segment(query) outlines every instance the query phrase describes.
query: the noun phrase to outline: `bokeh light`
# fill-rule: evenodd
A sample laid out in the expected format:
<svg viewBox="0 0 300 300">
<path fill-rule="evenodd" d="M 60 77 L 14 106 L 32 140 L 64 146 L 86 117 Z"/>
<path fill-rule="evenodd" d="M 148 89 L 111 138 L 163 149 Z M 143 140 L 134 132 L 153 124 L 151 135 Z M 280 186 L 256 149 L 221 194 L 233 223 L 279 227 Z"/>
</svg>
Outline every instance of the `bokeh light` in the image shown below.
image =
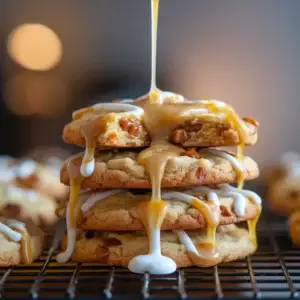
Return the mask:
<svg viewBox="0 0 300 300">
<path fill-rule="evenodd" d="M 8 38 L 8 52 L 13 60 L 25 68 L 37 71 L 45 71 L 54 68 L 60 60 L 62 55 L 62 45 L 60 40 L 56 33 L 45 25 L 39 24 L 22 24 L 12 31 Z"/>
<path fill-rule="evenodd" d="M 66 87 L 63 81 L 59 78 L 52 76 L 49 74 L 29 74 L 25 72 L 24 73 L 11 77 L 6 83 L 4 97 L 7 107 L 14 113 L 18 115 L 31 115 L 35 114 L 49 116 L 59 116 L 65 110 L 67 97 L 66 94 Z"/>
</svg>

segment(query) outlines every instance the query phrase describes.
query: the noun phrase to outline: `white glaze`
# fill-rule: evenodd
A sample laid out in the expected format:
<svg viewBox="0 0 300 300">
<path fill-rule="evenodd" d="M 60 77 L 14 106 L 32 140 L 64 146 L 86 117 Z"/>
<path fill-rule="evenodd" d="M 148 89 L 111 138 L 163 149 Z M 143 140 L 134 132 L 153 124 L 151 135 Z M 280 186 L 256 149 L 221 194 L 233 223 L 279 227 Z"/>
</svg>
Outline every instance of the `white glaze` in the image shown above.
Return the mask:
<svg viewBox="0 0 300 300">
<path fill-rule="evenodd" d="M 99 201 L 104 200 L 104 199 L 116 194 L 123 192 L 125 192 L 125 190 L 118 189 L 120 190 L 112 190 L 103 192 L 99 191 L 95 193 L 94 193 L 85 201 L 81 207 L 81 211 L 86 212 L 92 207 Z"/>
<path fill-rule="evenodd" d="M 6 221 L 6 225 L 10 227 L 11 228 L 12 228 L 23 231 L 24 230 L 26 229 L 25 223 L 19 221 L 14 219 L 7 219 Z"/>
<path fill-rule="evenodd" d="M 7 182 L 11 181 L 15 179 L 15 166 L 10 166 L 10 161 L 14 160 L 11 157 L 7 156 L 0 156 L 0 181 L 3 182 Z"/>
<path fill-rule="evenodd" d="M 17 232 L 10 228 L 10 226 L 5 224 L 1 222 L 0 223 L 0 232 L 1 232 L 6 235 L 9 239 L 15 242 L 19 242 L 21 240 L 22 236 L 21 234 Z"/>
<path fill-rule="evenodd" d="M 83 177 L 87 177 L 91 176 L 94 171 L 95 165 L 95 160 L 93 157 L 93 159 L 89 161 L 86 163 L 82 162 L 85 160 L 83 158 L 80 168 L 80 172 Z M 86 156 L 89 149 L 86 149 L 85 152 L 84 156 Z"/>
<path fill-rule="evenodd" d="M 20 199 L 26 197 L 28 200 L 33 201 L 37 201 L 40 195 L 40 194 L 33 190 L 29 189 L 21 188 L 14 185 L 9 185 L 5 187 L 6 196 L 7 198 L 12 199 Z"/>
<path fill-rule="evenodd" d="M 235 157 L 226 152 L 220 150 L 212 149 L 201 149 L 200 152 L 205 153 L 212 154 L 212 155 L 220 157 L 230 162 L 230 163 L 234 169 L 242 174 L 244 173 L 244 168 L 240 161 Z"/>
<path fill-rule="evenodd" d="M 66 263 L 71 257 L 75 246 L 76 240 L 76 228 L 70 228 L 69 223 L 67 220 L 67 233 L 68 231 L 67 238 L 67 247 L 65 251 L 60 253 L 56 256 L 56 261 L 59 263 Z"/>
<path fill-rule="evenodd" d="M 196 197 L 185 193 L 177 192 L 163 192 L 162 195 L 162 199 L 173 200 L 177 200 L 185 202 L 191 205 L 192 205 L 193 198 L 194 200 L 195 198 Z M 212 201 L 216 204 L 220 204 L 218 196 L 212 191 L 211 190 L 210 198 L 206 198 L 210 201 Z M 210 190 L 209 188 L 206 189 Z"/>
<path fill-rule="evenodd" d="M 160 229 L 154 229 L 150 235 L 149 248 L 149 254 L 137 256 L 131 259 L 128 265 L 129 270 L 136 273 L 142 274 L 147 272 L 151 274 L 164 275 L 172 273 L 176 271 L 176 264 L 171 258 L 161 255 Z"/>
<path fill-rule="evenodd" d="M 27 159 L 29 160 L 24 160 L 20 162 L 18 166 L 17 166 L 15 170 L 16 172 L 16 177 L 18 177 L 22 179 L 25 179 L 29 177 L 34 174 L 37 168 L 37 164 L 32 160 Z"/>
<path fill-rule="evenodd" d="M 188 252 L 193 253 L 197 255 L 199 255 L 199 254 L 194 244 L 186 232 L 182 230 L 173 230 L 173 231 L 178 237 L 180 241 L 184 246 L 186 248 Z"/>
<path fill-rule="evenodd" d="M 245 197 L 241 194 L 237 192 L 231 191 L 221 190 L 223 189 L 216 190 L 203 186 L 199 186 L 192 189 L 198 193 L 200 193 L 205 196 L 206 195 L 208 195 L 208 193 L 213 193 L 217 196 L 225 197 L 229 197 L 233 198 L 234 202 L 233 207 L 234 205 L 234 212 L 235 212 L 237 216 L 244 216 L 245 212 L 246 205 L 246 201 Z"/>
<path fill-rule="evenodd" d="M 244 196 L 251 199 L 256 205 L 261 205 L 262 201 L 261 197 L 259 195 L 252 191 L 241 189 L 234 187 L 228 184 L 219 184 L 218 187 L 219 188 L 224 191 L 231 191 L 235 192 L 240 193 Z"/>
<path fill-rule="evenodd" d="M 99 103 L 94 105 L 93 106 L 94 112 L 97 113 L 109 112 L 130 113 L 130 114 L 135 116 L 138 117 L 142 116 L 144 112 L 143 109 L 137 106 L 131 104 L 121 103 Z"/>
</svg>

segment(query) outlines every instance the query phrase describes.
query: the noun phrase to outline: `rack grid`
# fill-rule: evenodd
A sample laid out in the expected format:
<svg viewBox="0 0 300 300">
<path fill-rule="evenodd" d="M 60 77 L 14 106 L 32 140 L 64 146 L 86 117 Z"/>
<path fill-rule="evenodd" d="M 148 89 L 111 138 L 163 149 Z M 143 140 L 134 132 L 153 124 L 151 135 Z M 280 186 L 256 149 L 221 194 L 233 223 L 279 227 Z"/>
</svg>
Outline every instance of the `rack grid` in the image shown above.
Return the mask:
<svg viewBox="0 0 300 300">
<path fill-rule="evenodd" d="M 104 266 L 100 264 L 82 263 L 75 263 L 59 264 L 54 261 L 57 251 L 58 240 L 61 233 L 57 233 L 51 247 L 52 234 L 47 234 L 47 242 L 48 248 L 44 250 L 40 259 L 31 265 L 21 265 L 10 268 L 0 268 L 0 298 L 5 299 L 145 299 L 266 299 L 288 299 L 293 298 L 300 299 L 300 249 L 293 245 L 284 230 L 266 230 L 267 226 L 260 226 L 259 235 L 259 249 L 255 254 L 248 258 L 224 264 L 210 268 L 201 268 L 195 267 L 182 269 L 173 274 L 166 276 L 141 275 L 130 273 L 126 268 Z M 279 226 L 276 222 L 278 228 L 285 228 L 284 224 Z M 275 228 L 268 224 L 270 228 Z"/>
</svg>

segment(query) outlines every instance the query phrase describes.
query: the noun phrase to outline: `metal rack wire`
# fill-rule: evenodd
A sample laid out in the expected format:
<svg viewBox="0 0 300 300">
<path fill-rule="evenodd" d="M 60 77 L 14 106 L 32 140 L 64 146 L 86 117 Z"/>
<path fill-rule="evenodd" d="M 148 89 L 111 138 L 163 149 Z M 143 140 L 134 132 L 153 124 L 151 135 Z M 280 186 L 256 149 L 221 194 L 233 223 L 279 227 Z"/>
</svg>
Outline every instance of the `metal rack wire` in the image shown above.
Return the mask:
<svg viewBox="0 0 300 300">
<path fill-rule="evenodd" d="M 140 275 L 130 273 L 127 269 L 119 267 L 109 267 L 98 264 L 77 263 L 57 264 L 54 259 L 58 242 L 61 232 L 58 232 L 50 249 L 44 251 L 39 261 L 29 266 L 22 265 L 11 268 L 0 269 L 0 298 L 5 299 L 139 299 L 211 299 L 279 299 L 300 298 L 300 249 L 292 245 L 285 232 L 261 230 L 259 234 L 259 249 L 254 255 L 245 259 L 220 265 L 212 268 L 203 269 L 195 267 L 180 270 L 174 274 L 166 276 Z M 50 234 L 47 238 L 49 246 L 53 238 Z"/>
</svg>

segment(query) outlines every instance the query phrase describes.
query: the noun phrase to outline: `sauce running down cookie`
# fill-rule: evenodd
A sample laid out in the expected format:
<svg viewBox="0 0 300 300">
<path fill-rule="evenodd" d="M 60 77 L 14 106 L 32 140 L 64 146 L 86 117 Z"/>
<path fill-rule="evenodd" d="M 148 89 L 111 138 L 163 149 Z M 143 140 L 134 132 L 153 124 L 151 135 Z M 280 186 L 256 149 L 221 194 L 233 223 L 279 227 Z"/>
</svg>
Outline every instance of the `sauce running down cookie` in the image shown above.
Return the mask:
<svg viewBox="0 0 300 300">
<path fill-rule="evenodd" d="M 63 137 L 65 141 L 85 147 L 85 151 L 68 159 L 61 171 L 61 181 L 70 187 L 70 198 L 66 209 L 67 235 L 63 245 L 63 251 L 57 257 L 57 262 L 65 262 L 71 259 L 79 261 L 92 261 L 127 266 L 134 273 L 168 274 L 174 272 L 177 267 L 194 265 L 204 267 L 245 256 L 253 252 L 257 248 L 256 235 L 256 226 L 261 210 L 261 199 L 255 193 L 242 189 L 244 181 L 256 178 L 259 173 L 257 165 L 251 158 L 244 156 L 244 146 L 256 144 L 258 123 L 251 119 L 241 119 L 232 107 L 224 102 L 212 99 L 190 101 L 180 95 L 159 90 L 156 85 L 156 44 L 159 0 L 151 0 L 152 10 L 152 66 L 150 92 L 137 99 L 108 103 L 97 104 L 74 112 L 72 122 L 65 127 Z M 89 218 L 97 202 L 132 189 L 152 189 L 148 196 L 142 196 L 136 201 L 135 208 L 136 229 L 132 229 L 120 218 L 119 230 L 143 230 L 143 232 L 118 234 L 114 233 L 101 233 L 99 228 L 87 233 L 78 229 L 86 218 Z M 185 223 L 179 228 L 173 223 L 167 224 L 173 200 L 182 202 L 193 209 L 203 220 L 195 232 Z M 246 219 L 249 231 L 233 226 L 219 226 L 225 223 L 222 209 L 222 197 L 229 197 L 231 201 L 229 212 L 234 211 L 235 222 Z M 237 146 L 236 156 L 224 151 L 203 147 L 215 147 L 217 146 Z M 88 198 L 85 189 L 93 190 L 108 189 Z M 256 212 L 248 216 L 248 207 L 253 207 Z M 135 152 L 123 148 L 144 147 Z M 228 183 L 237 183 L 237 188 L 228 185 Z M 116 207 L 120 207 L 120 203 L 116 199 Z M 216 188 L 203 185 L 218 185 Z M 180 251 L 180 260 L 175 254 Z M 117 152 L 111 148 L 118 147 Z M 107 218 L 114 217 L 108 213 Z"/>
</svg>

